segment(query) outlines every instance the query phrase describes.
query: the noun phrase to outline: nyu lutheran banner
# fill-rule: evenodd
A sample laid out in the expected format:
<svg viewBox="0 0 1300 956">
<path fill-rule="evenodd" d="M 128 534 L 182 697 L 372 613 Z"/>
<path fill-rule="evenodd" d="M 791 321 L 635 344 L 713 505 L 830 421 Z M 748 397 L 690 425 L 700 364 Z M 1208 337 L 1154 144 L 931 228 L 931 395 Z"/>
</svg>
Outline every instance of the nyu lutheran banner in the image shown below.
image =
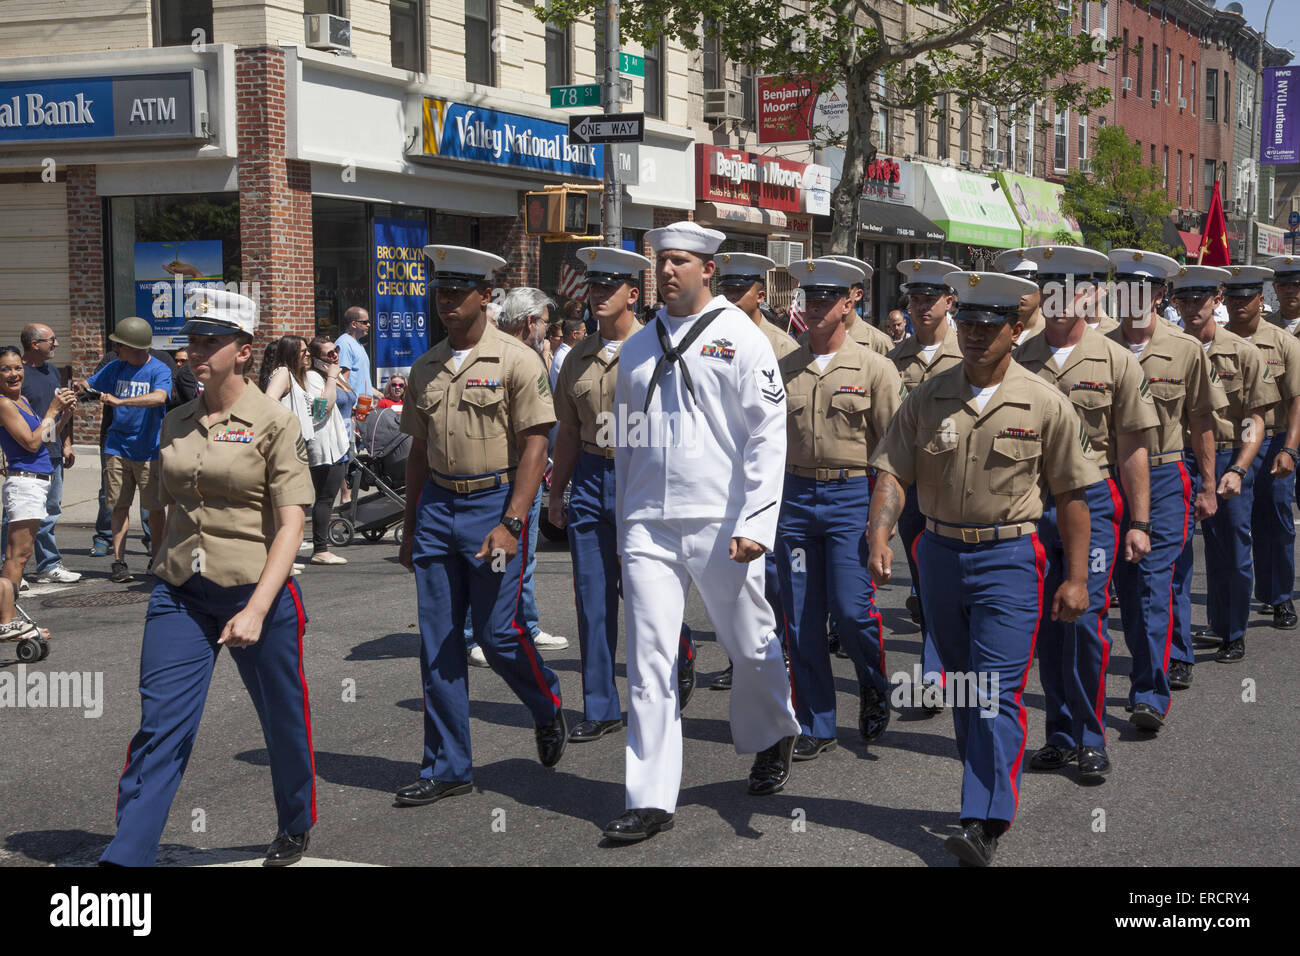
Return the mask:
<svg viewBox="0 0 1300 956">
<path fill-rule="evenodd" d="M 1300 100 L 1293 100 L 1293 96 L 1300 94 L 1300 89 L 1292 90 L 1300 79 L 1300 66 L 1265 68 L 1263 80 L 1264 99 L 1261 126 L 1261 164 L 1286 164 L 1300 162 L 1300 124 L 1295 113 L 1300 106 Z"/>
<path fill-rule="evenodd" d="M 603 177 L 604 147 L 570 142 L 568 126 L 535 118 L 447 101 L 431 97 L 423 97 L 423 151 L 424 156 L 475 161 L 500 166 L 521 167 L 565 176 L 598 179 Z"/>
<path fill-rule="evenodd" d="M 413 362 L 429 348 L 429 325 L 426 307 L 428 287 L 426 260 L 422 250 L 428 241 L 425 221 L 375 217 L 374 225 L 375 325 L 374 363 L 380 392 L 394 373 L 406 374 Z"/>
</svg>

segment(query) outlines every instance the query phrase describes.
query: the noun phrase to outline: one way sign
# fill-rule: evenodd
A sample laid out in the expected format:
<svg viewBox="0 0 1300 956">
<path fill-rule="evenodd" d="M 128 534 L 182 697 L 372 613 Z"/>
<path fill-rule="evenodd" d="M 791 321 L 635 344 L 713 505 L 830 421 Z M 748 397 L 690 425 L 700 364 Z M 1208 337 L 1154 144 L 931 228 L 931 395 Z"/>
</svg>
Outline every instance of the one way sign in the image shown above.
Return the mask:
<svg viewBox="0 0 1300 956">
<path fill-rule="evenodd" d="M 580 143 L 589 144 L 628 142 L 642 142 L 644 138 L 644 113 L 622 113 L 609 115 L 573 115 L 569 117 L 569 125 L 570 137 Z"/>
</svg>

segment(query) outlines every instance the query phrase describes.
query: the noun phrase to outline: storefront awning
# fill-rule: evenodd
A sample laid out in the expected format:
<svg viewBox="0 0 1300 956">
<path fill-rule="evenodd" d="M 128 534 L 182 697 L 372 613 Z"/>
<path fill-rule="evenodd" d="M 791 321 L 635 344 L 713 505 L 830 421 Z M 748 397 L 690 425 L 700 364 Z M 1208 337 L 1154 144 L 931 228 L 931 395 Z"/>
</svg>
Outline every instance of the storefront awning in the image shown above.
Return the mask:
<svg viewBox="0 0 1300 956">
<path fill-rule="evenodd" d="M 922 242 L 943 242 L 945 238 L 944 230 L 909 205 L 865 199 L 860 202 L 860 232 L 870 235 Z"/>
<path fill-rule="evenodd" d="M 1005 192 L 1022 230 L 1022 245 L 1027 246 L 1059 244 L 1059 233 L 1066 232 L 1075 243 L 1083 245 L 1083 237 L 1076 220 L 1065 215 L 1061 209 L 1061 200 L 1064 190 L 1062 185 L 1006 171 L 999 171 L 995 177 Z"/>
<path fill-rule="evenodd" d="M 1202 238 L 1202 234 L 1182 230 L 1178 230 L 1178 234 L 1190 257 L 1199 255 Z"/>
<path fill-rule="evenodd" d="M 703 222 L 721 222 L 743 223 L 780 229 L 788 228 L 788 221 L 784 212 L 719 202 L 700 201 L 696 203 L 696 219 Z"/>
<path fill-rule="evenodd" d="M 917 163 L 921 199 L 918 205 L 920 212 L 946 232 L 946 242 L 1006 249 L 1021 245 L 1022 229 L 1011 208 L 1002 185 L 990 177 L 946 167 Z"/>
</svg>

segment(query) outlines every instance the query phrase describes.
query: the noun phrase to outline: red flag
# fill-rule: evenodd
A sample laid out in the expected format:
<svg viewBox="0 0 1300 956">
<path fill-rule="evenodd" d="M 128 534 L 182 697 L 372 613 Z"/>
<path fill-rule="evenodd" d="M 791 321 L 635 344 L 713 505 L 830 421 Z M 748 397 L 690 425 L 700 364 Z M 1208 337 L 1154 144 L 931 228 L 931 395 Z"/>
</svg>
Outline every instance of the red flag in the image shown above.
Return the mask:
<svg viewBox="0 0 1300 956">
<path fill-rule="evenodd" d="M 1231 262 L 1226 221 L 1218 181 L 1215 180 L 1211 202 L 1202 231 L 1203 235 L 1198 262 L 1203 265 L 1212 266 L 1227 266 Z"/>
<path fill-rule="evenodd" d="M 807 324 L 804 317 L 803 289 L 795 289 L 792 295 L 791 303 L 789 308 L 790 330 L 793 335 L 800 335 L 807 330 Z"/>
</svg>

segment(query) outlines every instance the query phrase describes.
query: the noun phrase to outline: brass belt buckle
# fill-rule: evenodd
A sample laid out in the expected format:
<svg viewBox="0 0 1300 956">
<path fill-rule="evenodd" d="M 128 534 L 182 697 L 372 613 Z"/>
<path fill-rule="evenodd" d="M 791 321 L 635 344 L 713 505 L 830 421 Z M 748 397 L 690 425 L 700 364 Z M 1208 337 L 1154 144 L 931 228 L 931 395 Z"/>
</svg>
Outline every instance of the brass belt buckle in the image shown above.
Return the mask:
<svg viewBox="0 0 1300 956">
<path fill-rule="evenodd" d="M 976 544 L 980 543 L 980 528 L 973 528 L 961 527 L 961 539 L 963 543 L 972 544 Z"/>
<path fill-rule="evenodd" d="M 826 481 L 830 480 L 830 469 L 818 468 L 815 471 L 815 480 L 820 481 Z"/>
<path fill-rule="evenodd" d="M 465 494 L 469 493 L 469 481 L 458 479 L 453 481 L 454 489 L 457 494 Z"/>
</svg>

